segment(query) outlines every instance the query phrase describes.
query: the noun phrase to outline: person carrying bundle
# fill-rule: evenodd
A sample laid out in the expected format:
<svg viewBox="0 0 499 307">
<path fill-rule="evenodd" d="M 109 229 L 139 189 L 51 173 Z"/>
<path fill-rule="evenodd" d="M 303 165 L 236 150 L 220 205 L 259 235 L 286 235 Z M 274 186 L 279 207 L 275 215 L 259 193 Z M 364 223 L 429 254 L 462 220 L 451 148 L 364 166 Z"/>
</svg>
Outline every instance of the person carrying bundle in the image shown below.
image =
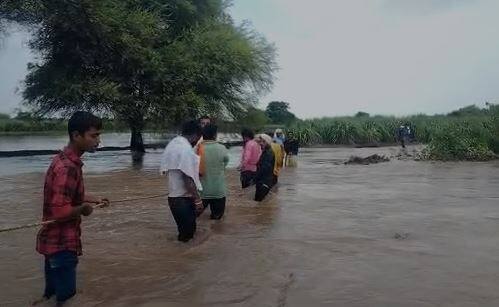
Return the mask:
<svg viewBox="0 0 499 307">
<path fill-rule="evenodd" d="M 274 169 L 275 159 L 274 154 L 271 147 L 272 142 L 272 138 L 265 134 L 259 134 L 255 139 L 258 144 L 260 145 L 262 152 L 257 166 L 257 170 L 255 178 L 256 188 L 254 200 L 260 202 L 266 197 L 273 185 L 274 177 Z"/>
<path fill-rule="evenodd" d="M 278 178 L 282 169 L 284 161 L 284 146 L 276 141 L 277 140 L 273 139 L 272 138 L 272 133 L 270 132 L 266 133 L 271 139 L 271 144 L 270 144 L 272 151 L 274 155 L 274 161 L 273 175 L 272 186 L 276 185 L 278 182 Z"/>
</svg>

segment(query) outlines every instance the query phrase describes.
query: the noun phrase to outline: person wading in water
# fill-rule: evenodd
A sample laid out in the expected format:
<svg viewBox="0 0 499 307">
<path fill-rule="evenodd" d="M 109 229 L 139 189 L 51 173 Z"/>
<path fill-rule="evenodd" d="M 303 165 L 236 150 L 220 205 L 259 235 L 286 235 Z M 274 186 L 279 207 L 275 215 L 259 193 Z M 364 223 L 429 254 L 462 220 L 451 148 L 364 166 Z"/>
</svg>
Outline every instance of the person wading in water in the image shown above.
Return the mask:
<svg viewBox="0 0 499 307">
<path fill-rule="evenodd" d="M 69 144 L 58 154 L 54 157 L 45 177 L 43 212 L 43 221 L 56 221 L 45 225 L 38 231 L 36 251 L 45 256 L 45 288 L 43 299 L 32 304 L 34 305 L 55 296 L 57 301 L 57 306 L 62 306 L 65 302 L 76 294 L 76 269 L 78 261 L 78 256 L 82 255 L 81 230 L 81 215 L 88 216 L 93 212 L 92 204 L 109 205 L 109 201 L 104 198 L 93 197 L 85 193 L 84 187 L 81 156 L 86 152 L 95 152 L 100 142 L 102 123 L 100 119 L 90 113 L 81 111 L 75 113 L 68 121 Z"/>
<path fill-rule="evenodd" d="M 199 192 L 202 188 L 199 176 L 199 162 L 200 158 L 194 152 L 193 148 L 197 143 L 201 136 L 201 128 L 197 121 L 189 121 L 183 124 L 181 134 L 170 141 L 165 148 L 162 158 L 160 170 L 161 174 L 168 174 L 168 186 L 169 196 L 168 201 L 171 212 L 177 224 L 178 232 L 178 240 L 182 242 L 187 242 L 193 238 L 196 231 L 196 217 L 201 214 L 204 208 L 202 202 Z"/>
<path fill-rule="evenodd" d="M 272 187 L 274 179 L 274 171 L 275 159 L 274 154 L 271 147 L 272 142 L 272 138 L 265 134 L 259 134 L 256 138 L 257 143 L 261 146 L 262 152 L 258 163 L 257 172 L 255 178 L 256 188 L 254 200 L 260 202 L 266 197 Z"/>
<path fill-rule="evenodd" d="M 242 153 L 240 166 L 237 168 L 241 171 L 240 176 L 241 185 L 243 189 L 255 184 L 255 178 L 257 170 L 257 165 L 260 158 L 261 152 L 261 146 L 256 142 L 254 138 L 254 134 L 252 130 L 245 128 L 241 132 L 242 137 L 244 142 Z"/>
<path fill-rule="evenodd" d="M 275 186 L 278 182 L 278 178 L 284 162 L 284 146 L 275 139 L 276 138 L 272 139 L 273 134 L 271 132 L 267 132 L 269 133 L 265 133 L 270 137 L 271 137 L 272 143 L 270 144 L 274 155 L 275 162 L 274 162 L 272 186 Z"/>
<path fill-rule="evenodd" d="M 205 161 L 203 175 L 201 178 L 203 189 L 201 193 L 202 200 L 205 208 L 210 206 L 211 213 L 210 218 L 213 219 L 221 219 L 224 214 L 225 210 L 227 187 L 226 189 L 225 169 L 229 161 L 228 151 L 226 147 L 216 141 L 217 137 L 217 126 L 213 124 L 208 124 L 203 129 L 203 142 L 204 150 L 201 159 Z"/>
</svg>

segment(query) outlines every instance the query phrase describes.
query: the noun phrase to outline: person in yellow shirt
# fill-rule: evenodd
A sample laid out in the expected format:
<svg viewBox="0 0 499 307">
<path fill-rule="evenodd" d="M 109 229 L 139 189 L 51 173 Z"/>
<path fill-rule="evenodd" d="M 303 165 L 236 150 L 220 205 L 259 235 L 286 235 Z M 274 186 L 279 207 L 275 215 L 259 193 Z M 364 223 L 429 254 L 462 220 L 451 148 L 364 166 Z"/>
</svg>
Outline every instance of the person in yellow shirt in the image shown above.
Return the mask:
<svg viewBox="0 0 499 307">
<path fill-rule="evenodd" d="M 281 170 L 283 166 L 284 158 L 284 150 L 283 145 L 278 144 L 275 140 L 271 143 L 271 147 L 274 154 L 275 160 L 274 164 L 273 177 L 273 186 L 277 184 L 278 182 L 278 178 Z M 265 133 L 271 137 L 275 136 L 274 135 L 274 133 L 270 132 Z"/>
<path fill-rule="evenodd" d="M 204 144 L 204 140 L 202 136 L 194 148 L 194 152 L 200 157 L 200 161 L 199 172 L 200 177 L 202 177 L 205 172 Z M 211 124 L 211 118 L 207 116 L 201 116 L 198 121 L 201 128 L 203 130 L 206 126 Z"/>
</svg>

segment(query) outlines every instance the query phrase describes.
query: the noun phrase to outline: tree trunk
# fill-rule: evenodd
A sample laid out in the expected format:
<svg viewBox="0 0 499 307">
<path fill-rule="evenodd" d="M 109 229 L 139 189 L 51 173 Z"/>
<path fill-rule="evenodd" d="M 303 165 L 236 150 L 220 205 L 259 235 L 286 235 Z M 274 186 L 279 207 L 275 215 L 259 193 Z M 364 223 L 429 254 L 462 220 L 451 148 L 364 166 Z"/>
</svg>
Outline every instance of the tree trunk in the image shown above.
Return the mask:
<svg viewBox="0 0 499 307">
<path fill-rule="evenodd" d="M 131 136 L 130 147 L 132 152 L 141 153 L 145 153 L 145 149 L 142 134 L 142 129 L 138 129 L 137 127 L 132 127 L 131 130 Z"/>
</svg>

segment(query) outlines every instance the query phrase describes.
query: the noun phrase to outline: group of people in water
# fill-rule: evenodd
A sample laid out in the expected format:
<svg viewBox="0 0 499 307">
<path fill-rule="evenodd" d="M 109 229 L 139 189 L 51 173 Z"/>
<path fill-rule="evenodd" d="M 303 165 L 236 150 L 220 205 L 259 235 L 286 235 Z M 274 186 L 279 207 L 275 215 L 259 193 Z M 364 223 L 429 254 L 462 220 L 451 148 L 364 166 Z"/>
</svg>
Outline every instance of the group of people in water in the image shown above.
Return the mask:
<svg viewBox="0 0 499 307">
<path fill-rule="evenodd" d="M 69 144 L 54 157 L 45 177 L 43 211 L 43 225 L 38 233 L 36 250 L 45 257 L 45 289 L 42 300 L 46 300 L 56 296 L 57 306 L 61 306 L 76 293 L 76 269 L 78 258 L 82 253 L 80 218 L 92 214 L 95 205 L 106 206 L 110 204 L 109 199 L 87 195 L 84 189 L 81 155 L 86 152 L 94 152 L 100 143 L 102 120 L 88 112 L 78 111 L 68 121 Z M 210 219 L 220 220 L 225 214 L 227 190 L 225 171 L 229 161 L 228 149 L 217 141 L 218 127 L 209 117 L 203 117 L 198 120 L 187 121 L 183 125 L 180 134 L 168 143 L 161 158 L 160 169 L 161 174 L 168 175 L 168 203 L 178 229 L 178 241 L 187 242 L 193 238 L 196 231 L 196 219 L 210 206 Z M 244 128 L 241 132 L 243 140 L 243 147 L 239 167 L 241 185 L 243 189 L 255 186 L 254 201 L 261 202 L 278 182 L 279 175 L 283 166 L 296 166 L 299 143 L 289 133 L 286 139 L 282 130 L 278 129 L 271 133 L 256 134 L 250 129 Z"/>
<path fill-rule="evenodd" d="M 196 230 L 196 219 L 209 205 L 211 213 L 210 218 L 217 220 L 222 218 L 225 212 L 227 188 L 225 178 L 225 169 L 229 161 L 228 151 L 225 146 L 217 142 L 218 127 L 206 116 L 197 121 L 192 120 L 184 123 L 181 134 L 169 142 L 164 151 L 161 162 L 160 171 L 163 175 L 168 174 L 169 205 L 173 216 L 177 224 L 179 241 L 186 242 L 193 238 Z M 278 129 L 273 132 L 255 135 L 251 129 L 245 128 L 241 132 L 243 140 L 243 147 L 239 166 L 241 185 L 243 189 L 255 186 L 254 200 L 258 202 L 263 201 L 270 191 L 278 182 L 278 178 L 281 170 L 285 164 L 295 166 L 296 162 L 295 157 L 298 152 L 298 142 L 292 138 L 286 139 L 282 130 Z"/>
</svg>

